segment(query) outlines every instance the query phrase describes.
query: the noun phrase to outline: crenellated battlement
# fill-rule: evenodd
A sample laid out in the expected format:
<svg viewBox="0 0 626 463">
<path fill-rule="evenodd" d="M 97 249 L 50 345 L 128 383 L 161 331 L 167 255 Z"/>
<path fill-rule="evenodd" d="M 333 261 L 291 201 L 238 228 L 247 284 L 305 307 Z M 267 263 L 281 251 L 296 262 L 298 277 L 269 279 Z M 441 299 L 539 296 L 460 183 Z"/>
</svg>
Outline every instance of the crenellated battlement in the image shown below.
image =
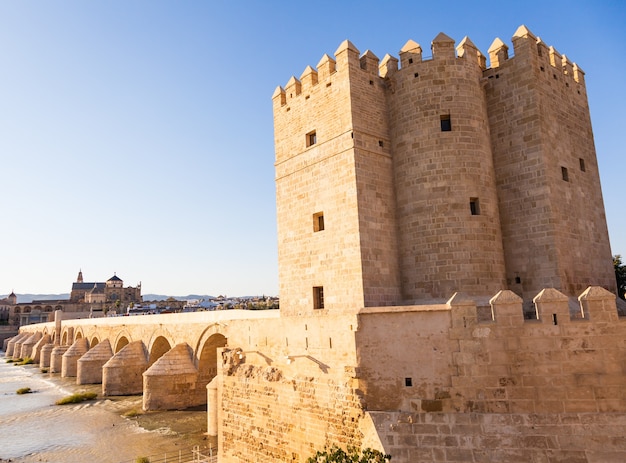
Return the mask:
<svg viewBox="0 0 626 463">
<path fill-rule="evenodd" d="M 499 38 L 495 38 L 488 50 L 489 66 L 487 66 L 487 58 L 466 35 L 455 48 L 455 40 L 441 32 L 431 41 L 431 57 L 424 57 L 421 45 L 413 40 L 408 40 L 399 52 L 399 59 L 389 54 L 384 55 L 382 61 L 368 49 L 362 54 L 349 40 L 345 40 L 334 53 L 335 60 L 325 53 L 315 68 L 307 66 L 298 80 L 293 75 L 284 87 L 278 86 L 271 98 L 280 106 L 286 105 L 288 99 L 307 94 L 318 85 L 327 85 L 331 80 L 332 74 L 345 72 L 348 68 L 359 69 L 367 74 L 385 79 L 391 78 L 396 72 L 400 72 L 427 62 L 441 60 L 467 59 L 476 63 L 483 71 L 499 69 L 517 57 L 527 57 L 537 64 L 543 72 L 549 66 L 555 74 L 571 78 L 579 84 L 584 84 L 584 73 L 579 66 L 565 55 L 560 53 L 552 46 L 547 45 L 530 31 L 526 26 L 522 25 L 517 29 L 512 38 L 514 55 L 509 56 L 509 47 Z"/>
<path fill-rule="evenodd" d="M 541 38 L 534 35 L 526 26 L 522 25 L 517 29 L 512 38 L 514 50 L 514 56 L 509 59 L 508 47 L 497 37 L 489 48 L 490 68 L 493 69 L 500 68 L 510 59 L 518 58 L 524 61 L 526 66 L 539 66 L 541 72 L 547 71 L 548 65 L 553 71 L 553 78 L 556 80 L 558 75 L 569 77 L 579 84 L 584 85 L 584 73 L 577 64 L 570 61 L 566 56 L 559 53 L 553 46 L 549 46 L 543 42 Z"/>
<path fill-rule="evenodd" d="M 615 323 L 620 320 L 616 304 L 616 295 L 601 287 L 590 286 L 578 298 L 579 307 L 574 311 L 569 297 L 554 288 L 546 288 L 542 290 L 533 298 L 534 316 L 526 319 L 523 308 L 523 300 L 511 290 L 503 290 L 497 293 L 489 302 L 491 309 L 491 318 L 486 320 L 478 317 L 476 305 L 470 298 L 455 295 L 448 301 L 447 305 L 452 311 L 452 325 L 459 326 L 459 317 L 455 315 L 455 307 L 470 306 L 471 318 L 477 323 L 492 323 L 498 325 L 511 327 L 515 326 L 539 324 L 552 325 L 566 325 L 572 323 L 585 323 L 598 324 Z M 460 315 L 466 325 L 468 312 Z"/>
</svg>

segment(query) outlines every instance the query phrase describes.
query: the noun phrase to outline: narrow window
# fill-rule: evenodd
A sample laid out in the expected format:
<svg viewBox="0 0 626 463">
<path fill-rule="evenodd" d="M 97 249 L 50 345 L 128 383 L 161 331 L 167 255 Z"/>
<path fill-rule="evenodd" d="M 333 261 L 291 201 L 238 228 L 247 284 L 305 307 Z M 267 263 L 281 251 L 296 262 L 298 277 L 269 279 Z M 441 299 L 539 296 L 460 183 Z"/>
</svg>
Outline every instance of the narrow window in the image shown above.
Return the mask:
<svg viewBox="0 0 626 463">
<path fill-rule="evenodd" d="M 451 131 L 451 123 L 450 116 L 449 114 L 447 115 L 441 115 L 440 117 L 441 127 L 441 131 Z"/>
<path fill-rule="evenodd" d="M 480 215 L 479 200 L 478 198 L 470 198 L 470 209 L 471 215 Z"/>
<path fill-rule="evenodd" d="M 568 169 L 565 167 L 561 167 L 562 177 L 563 180 L 565 181 L 569 181 Z"/>
<path fill-rule="evenodd" d="M 323 212 L 319 212 L 314 214 L 313 215 L 313 220 L 314 232 L 324 231 L 324 217 Z"/>
<path fill-rule="evenodd" d="M 412 378 L 408 377 L 406 377 L 405 380 L 405 386 L 408 387 L 412 387 Z"/>
<path fill-rule="evenodd" d="M 323 287 L 319 286 L 320 287 L 313 287 L 314 309 L 323 309 L 324 307 L 324 296 Z"/>
<path fill-rule="evenodd" d="M 306 134 L 306 146 L 309 147 L 316 144 L 316 133 L 317 132 L 313 131 Z"/>
<path fill-rule="evenodd" d="M 585 163 L 584 159 L 580 158 L 579 160 L 580 168 L 581 171 L 584 172 L 586 171 Z"/>
</svg>

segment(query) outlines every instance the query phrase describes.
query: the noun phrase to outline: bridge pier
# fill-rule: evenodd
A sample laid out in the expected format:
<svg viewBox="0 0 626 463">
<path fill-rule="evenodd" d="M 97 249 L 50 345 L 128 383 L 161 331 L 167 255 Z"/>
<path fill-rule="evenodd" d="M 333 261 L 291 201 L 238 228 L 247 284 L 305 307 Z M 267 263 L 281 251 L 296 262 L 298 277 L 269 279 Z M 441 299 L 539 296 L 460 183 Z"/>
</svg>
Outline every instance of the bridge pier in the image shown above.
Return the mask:
<svg viewBox="0 0 626 463">
<path fill-rule="evenodd" d="M 77 384 L 97 384 L 102 383 L 103 375 L 103 367 L 113 356 L 113 354 L 110 343 L 108 339 L 105 339 L 92 348 L 79 359 L 77 363 Z"/>
<path fill-rule="evenodd" d="M 23 340 L 31 334 L 28 333 L 21 333 L 10 339 L 7 344 L 6 355 L 7 358 L 18 358 L 21 350 L 21 342 Z M 20 351 L 16 352 L 16 346 L 19 342 L 19 346 Z"/>
<path fill-rule="evenodd" d="M 32 353 L 34 345 L 40 340 L 42 336 L 41 332 L 36 332 L 26 338 L 22 345 L 21 349 L 20 358 L 32 358 Z"/>
<path fill-rule="evenodd" d="M 55 346 L 53 343 L 49 342 L 44 345 L 41 349 L 40 358 L 39 365 L 40 363 L 40 368 L 49 368 L 51 363 L 51 354 Z"/>
<path fill-rule="evenodd" d="M 39 364 L 41 361 L 41 352 L 43 347 L 47 344 L 51 342 L 51 336 L 45 333 L 33 347 L 31 356 L 35 364 Z"/>
<path fill-rule="evenodd" d="M 62 366 L 61 377 L 77 377 L 77 362 L 89 349 L 89 344 L 87 338 L 78 338 L 72 345 L 62 356 Z"/>
<path fill-rule="evenodd" d="M 52 349 L 50 361 L 50 373 L 62 373 L 62 363 L 63 355 L 69 348 L 69 346 L 62 346 L 58 345 L 60 346 L 56 346 Z"/>
<path fill-rule="evenodd" d="M 218 437 L 218 378 L 217 376 L 206 386 L 207 390 L 207 435 L 211 437 Z"/>
<path fill-rule="evenodd" d="M 148 357 L 146 349 L 142 341 L 134 341 L 125 346 L 104 364 L 102 376 L 103 395 L 107 396 L 124 395 L 136 395 L 143 393 L 143 373 L 148 367 Z"/>
<path fill-rule="evenodd" d="M 152 410 L 165 410 L 182 409 L 201 404 L 205 401 L 198 403 L 196 389 L 198 382 L 198 371 L 193 362 L 193 351 L 187 343 L 182 343 L 177 345 L 162 356 L 147 370 L 143 374 L 143 409 L 147 411 Z"/>
</svg>

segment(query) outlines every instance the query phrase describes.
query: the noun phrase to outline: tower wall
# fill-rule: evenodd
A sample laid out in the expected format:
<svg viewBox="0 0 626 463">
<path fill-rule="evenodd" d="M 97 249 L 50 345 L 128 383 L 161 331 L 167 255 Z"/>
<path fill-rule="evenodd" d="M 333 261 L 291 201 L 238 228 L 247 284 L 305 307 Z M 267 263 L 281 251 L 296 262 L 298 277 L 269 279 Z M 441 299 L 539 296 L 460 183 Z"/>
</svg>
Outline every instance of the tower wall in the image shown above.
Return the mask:
<svg viewBox="0 0 626 463">
<path fill-rule="evenodd" d="M 392 174 L 389 148 L 384 149 L 384 141 L 389 139 L 386 123 L 384 100 L 384 86 L 377 74 L 377 59 L 373 57 L 362 66 L 358 50 L 346 40 L 336 52 L 336 61 L 326 56 L 319 62 L 317 71 L 307 67 L 300 80 L 291 78 L 284 90 L 279 88 L 274 95 L 277 207 L 279 250 L 279 274 L 282 315 L 294 315 L 315 311 L 315 288 L 323 288 L 323 310 L 349 311 L 370 305 L 389 305 L 399 302 L 398 289 Z M 323 216 L 323 229 L 320 229 L 319 216 Z"/>
<path fill-rule="evenodd" d="M 515 56 L 509 59 L 505 45 L 495 43 L 490 50 L 492 68 L 486 72 L 487 99 L 502 224 L 503 243 L 506 259 L 508 287 L 528 300 L 543 287 L 554 287 L 569 295 L 577 294 L 593 283 L 615 292 L 615 281 L 588 105 L 583 72 L 555 50 L 546 46 L 522 26 L 513 37 Z M 594 256 L 586 266 L 580 266 L 580 260 L 586 256 Z"/>
<path fill-rule="evenodd" d="M 390 76 L 389 102 L 397 200 L 397 220 L 399 235 L 403 298 L 408 301 L 448 297 L 456 291 L 479 296 L 492 293 L 503 287 L 505 280 L 504 260 L 485 97 L 481 82 L 482 72 L 477 49 L 468 40 L 464 41 L 457 59 L 453 40 L 441 33 L 433 42 L 433 58 L 423 62 L 420 55 L 409 51 L 401 53 L 403 68 Z M 444 124 L 449 116 L 449 128 Z"/>
<path fill-rule="evenodd" d="M 379 59 L 368 50 L 358 59 L 358 49 L 351 55 L 350 70 L 351 109 L 353 116 L 353 132 L 361 254 L 365 307 L 396 305 L 401 303 L 400 279 L 397 238 L 395 189 L 393 171 L 393 151 L 389 126 L 389 113 L 386 102 L 386 84 L 379 74 Z"/>
</svg>

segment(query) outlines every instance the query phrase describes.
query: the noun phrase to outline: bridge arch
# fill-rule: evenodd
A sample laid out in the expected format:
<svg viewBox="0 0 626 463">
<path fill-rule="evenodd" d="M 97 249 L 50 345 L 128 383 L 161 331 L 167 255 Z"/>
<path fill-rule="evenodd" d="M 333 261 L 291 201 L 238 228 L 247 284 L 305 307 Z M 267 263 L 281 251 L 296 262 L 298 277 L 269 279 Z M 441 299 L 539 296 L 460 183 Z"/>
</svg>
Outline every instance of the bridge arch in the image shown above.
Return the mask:
<svg viewBox="0 0 626 463">
<path fill-rule="evenodd" d="M 218 349 L 227 346 L 227 339 L 225 335 L 221 333 L 216 329 L 212 331 L 210 328 L 204 332 L 199 341 L 196 350 L 196 364 L 198 368 L 198 386 L 202 391 L 210 381 L 217 375 L 218 367 Z"/>
<path fill-rule="evenodd" d="M 84 337 L 82 332 L 82 328 L 78 327 L 76 331 L 74 337 L 74 341 L 76 341 Z"/>
<path fill-rule="evenodd" d="M 95 336 L 92 336 L 91 340 L 89 344 L 90 344 L 90 348 L 92 348 L 94 347 L 100 342 L 97 336 L 93 335 Z"/>
<path fill-rule="evenodd" d="M 170 341 L 166 337 L 162 335 L 158 335 L 150 341 L 149 350 L 149 366 L 151 366 L 162 356 L 169 351 L 172 347 Z"/>
<path fill-rule="evenodd" d="M 62 330 L 61 345 L 67 345 L 68 343 L 68 330 Z"/>
<path fill-rule="evenodd" d="M 132 338 L 126 330 L 122 331 L 122 332 L 118 333 L 116 338 L 113 344 L 114 348 L 114 355 L 118 352 L 124 347 L 131 342 Z"/>
</svg>

